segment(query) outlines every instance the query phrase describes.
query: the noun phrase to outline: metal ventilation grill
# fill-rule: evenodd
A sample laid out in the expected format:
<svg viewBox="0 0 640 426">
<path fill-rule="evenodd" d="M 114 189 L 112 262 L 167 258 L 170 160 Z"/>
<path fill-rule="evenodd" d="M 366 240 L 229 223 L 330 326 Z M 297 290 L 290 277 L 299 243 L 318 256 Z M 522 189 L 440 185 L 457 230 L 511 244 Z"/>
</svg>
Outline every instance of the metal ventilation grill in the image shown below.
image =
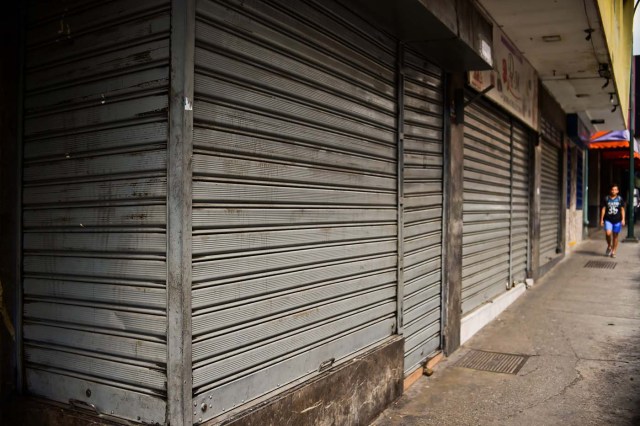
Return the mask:
<svg viewBox="0 0 640 426">
<path fill-rule="evenodd" d="M 586 268 L 607 269 L 611 269 L 609 270 L 615 269 L 615 268 L 617 264 L 616 262 L 592 260 L 592 261 L 587 262 L 584 267 Z"/>
<path fill-rule="evenodd" d="M 480 351 L 472 350 L 456 363 L 454 366 L 498 373 L 517 374 L 529 357 L 525 355 L 518 355 Z"/>
</svg>

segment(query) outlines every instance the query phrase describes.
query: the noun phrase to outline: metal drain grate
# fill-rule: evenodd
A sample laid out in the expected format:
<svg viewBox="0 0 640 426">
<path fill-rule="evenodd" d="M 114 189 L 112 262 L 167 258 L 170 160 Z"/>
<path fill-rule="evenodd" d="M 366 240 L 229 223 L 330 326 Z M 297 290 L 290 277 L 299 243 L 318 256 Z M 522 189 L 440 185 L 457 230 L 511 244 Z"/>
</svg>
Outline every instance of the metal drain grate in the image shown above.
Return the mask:
<svg viewBox="0 0 640 426">
<path fill-rule="evenodd" d="M 525 355 L 518 355 L 472 350 L 456 363 L 455 366 L 491 372 L 513 374 L 517 374 L 529 357 Z"/>
<path fill-rule="evenodd" d="M 587 268 L 608 269 L 615 269 L 615 268 L 617 264 L 616 262 L 604 261 L 591 260 L 586 263 L 584 267 Z"/>
</svg>

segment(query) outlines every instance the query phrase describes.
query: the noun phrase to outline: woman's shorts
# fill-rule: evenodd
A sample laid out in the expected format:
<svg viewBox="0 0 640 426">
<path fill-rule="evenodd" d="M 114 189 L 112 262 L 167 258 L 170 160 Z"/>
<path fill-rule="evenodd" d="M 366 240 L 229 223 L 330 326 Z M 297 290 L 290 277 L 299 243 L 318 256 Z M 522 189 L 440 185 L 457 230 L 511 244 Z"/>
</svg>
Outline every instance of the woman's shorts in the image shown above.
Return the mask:
<svg viewBox="0 0 640 426">
<path fill-rule="evenodd" d="M 615 233 L 620 233 L 621 231 L 621 226 L 622 228 L 621 222 L 613 223 L 608 221 L 604 221 L 604 227 L 605 231 L 611 231 Z"/>
</svg>

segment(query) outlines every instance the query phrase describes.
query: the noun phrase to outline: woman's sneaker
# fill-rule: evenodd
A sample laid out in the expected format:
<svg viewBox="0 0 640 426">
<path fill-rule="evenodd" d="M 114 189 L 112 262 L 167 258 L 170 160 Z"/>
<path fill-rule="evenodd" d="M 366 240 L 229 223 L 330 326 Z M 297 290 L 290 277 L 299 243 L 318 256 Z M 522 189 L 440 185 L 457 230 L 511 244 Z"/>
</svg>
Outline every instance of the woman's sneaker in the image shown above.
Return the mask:
<svg viewBox="0 0 640 426">
<path fill-rule="evenodd" d="M 607 247 L 605 256 L 610 256 L 612 254 L 612 250 L 611 247 Z"/>
<path fill-rule="evenodd" d="M 616 258 L 616 253 L 612 252 L 610 255 L 611 258 Z"/>
</svg>

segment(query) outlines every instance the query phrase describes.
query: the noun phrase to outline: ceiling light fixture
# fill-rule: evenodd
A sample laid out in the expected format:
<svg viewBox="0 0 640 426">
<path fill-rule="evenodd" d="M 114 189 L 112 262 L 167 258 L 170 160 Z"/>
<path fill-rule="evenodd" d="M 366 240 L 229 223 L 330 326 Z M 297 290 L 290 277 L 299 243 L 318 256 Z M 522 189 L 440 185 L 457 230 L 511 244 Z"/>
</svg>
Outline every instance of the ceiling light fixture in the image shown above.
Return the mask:
<svg viewBox="0 0 640 426">
<path fill-rule="evenodd" d="M 542 40 L 545 42 L 557 42 L 561 41 L 561 36 L 559 35 L 545 35 L 547 36 L 542 36 Z"/>
<path fill-rule="evenodd" d="M 610 68 L 608 63 L 600 63 L 599 66 L 598 72 L 599 76 L 606 79 L 605 83 L 602 87 L 603 89 L 607 87 L 612 76 Z"/>
<path fill-rule="evenodd" d="M 587 34 L 585 38 L 586 41 L 590 41 L 592 37 L 592 34 L 595 30 L 591 28 L 589 28 L 584 30 L 584 32 Z"/>
<path fill-rule="evenodd" d="M 611 71 L 608 63 L 599 63 L 598 73 L 600 77 L 610 79 L 611 77 Z"/>
<path fill-rule="evenodd" d="M 614 104 L 615 101 L 614 98 L 615 93 L 611 92 L 609 94 L 609 100 L 611 104 Z"/>
<path fill-rule="evenodd" d="M 597 125 L 600 124 L 604 124 L 605 122 L 605 120 L 603 119 L 592 119 L 591 122 L 591 124 Z"/>
</svg>

